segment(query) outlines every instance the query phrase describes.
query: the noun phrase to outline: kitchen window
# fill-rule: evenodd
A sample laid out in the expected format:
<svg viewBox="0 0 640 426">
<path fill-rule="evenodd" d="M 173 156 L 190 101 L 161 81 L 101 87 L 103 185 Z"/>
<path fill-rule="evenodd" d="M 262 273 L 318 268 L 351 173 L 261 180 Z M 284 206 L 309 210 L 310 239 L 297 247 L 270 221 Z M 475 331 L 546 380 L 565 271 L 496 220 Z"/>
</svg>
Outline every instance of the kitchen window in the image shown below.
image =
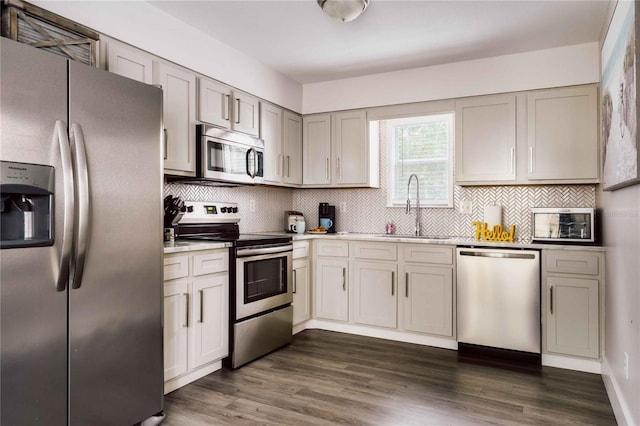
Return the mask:
<svg viewBox="0 0 640 426">
<path fill-rule="evenodd" d="M 453 207 L 453 163 L 454 113 L 438 113 L 424 116 L 386 120 L 387 134 L 387 141 L 389 148 L 388 205 L 393 207 L 406 205 L 407 195 L 407 183 L 411 174 L 415 173 L 420 181 L 420 206 L 437 207 Z M 416 182 L 412 182 L 409 194 L 413 205 L 415 205 Z"/>
</svg>

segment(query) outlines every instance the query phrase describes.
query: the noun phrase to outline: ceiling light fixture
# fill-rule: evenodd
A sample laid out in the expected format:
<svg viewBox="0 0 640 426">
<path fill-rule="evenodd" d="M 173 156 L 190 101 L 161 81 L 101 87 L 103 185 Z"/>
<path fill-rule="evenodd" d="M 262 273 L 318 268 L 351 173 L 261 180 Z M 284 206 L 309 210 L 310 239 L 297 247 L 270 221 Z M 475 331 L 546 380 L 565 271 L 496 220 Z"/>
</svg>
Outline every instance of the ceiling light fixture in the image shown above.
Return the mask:
<svg viewBox="0 0 640 426">
<path fill-rule="evenodd" d="M 317 0 L 318 4 L 326 14 L 333 18 L 342 22 L 349 22 L 355 19 L 366 9 L 369 4 L 370 0 Z"/>
</svg>

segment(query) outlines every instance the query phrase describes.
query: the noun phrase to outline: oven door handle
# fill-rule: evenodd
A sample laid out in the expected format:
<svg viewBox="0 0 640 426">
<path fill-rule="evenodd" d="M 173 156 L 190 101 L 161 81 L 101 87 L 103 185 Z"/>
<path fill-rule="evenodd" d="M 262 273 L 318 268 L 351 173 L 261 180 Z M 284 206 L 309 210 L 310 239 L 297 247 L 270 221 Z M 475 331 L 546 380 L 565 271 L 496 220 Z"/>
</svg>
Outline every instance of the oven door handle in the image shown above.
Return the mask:
<svg viewBox="0 0 640 426">
<path fill-rule="evenodd" d="M 282 246 L 271 247 L 259 248 L 247 248 L 245 249 L 241 248 L 237 249 L 236 256 L 239 257 L 246 257 L 260 255 L 269 254 L 273 254 L 289 252 L 293 251 L 293 244 L 289 244 Z"/>
</svg>

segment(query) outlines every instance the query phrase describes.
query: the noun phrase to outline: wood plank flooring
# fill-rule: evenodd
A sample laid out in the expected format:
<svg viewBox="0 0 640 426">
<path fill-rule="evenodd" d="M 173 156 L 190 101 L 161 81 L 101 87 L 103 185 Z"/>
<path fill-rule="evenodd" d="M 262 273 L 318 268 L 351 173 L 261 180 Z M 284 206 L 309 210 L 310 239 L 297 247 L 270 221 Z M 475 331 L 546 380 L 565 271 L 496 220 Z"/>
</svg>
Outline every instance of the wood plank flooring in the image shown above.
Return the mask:
<svg viewBox="0 0 640 426">
<path fill-rule="evenodd" d="M 166 426 L 283 424 L 298 425 L 354 424 L 391 425 L 562 425 L 568 424 L 616 425 L 615 419 L 600 375 L 546 367 L 487 362 L 471 357 L 461 356 L 455 351 L 319 330 L 306 330 L 296 335 L 291 345 L 235 370 L 223 369 L 165 396 Z"/>
</svg>

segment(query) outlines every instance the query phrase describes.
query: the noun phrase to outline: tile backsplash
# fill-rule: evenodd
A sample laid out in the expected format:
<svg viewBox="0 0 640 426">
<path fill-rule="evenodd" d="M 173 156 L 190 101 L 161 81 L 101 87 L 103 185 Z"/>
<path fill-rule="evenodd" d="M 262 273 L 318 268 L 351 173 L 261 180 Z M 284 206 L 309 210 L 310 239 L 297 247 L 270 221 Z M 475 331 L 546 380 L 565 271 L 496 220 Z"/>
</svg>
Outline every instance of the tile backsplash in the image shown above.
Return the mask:
<svg viewBox="0 0 640 426">
<path fill-rule="evenodd" d="M 240 232 L 245 233 L 283 230 L 284 210 L 291 210 L 293 189 L 259 186 L 223 187 L 217 187 L 175 183 L 165 183 L 164 188 L 165 196 L 169 194 L 180 197 L 186 201 L 202 201 L 237 202 L 241 214 L 240 227 Z M 250 212 L 250 200 L 255 200 L 255 211 Z"/>
</svg>

